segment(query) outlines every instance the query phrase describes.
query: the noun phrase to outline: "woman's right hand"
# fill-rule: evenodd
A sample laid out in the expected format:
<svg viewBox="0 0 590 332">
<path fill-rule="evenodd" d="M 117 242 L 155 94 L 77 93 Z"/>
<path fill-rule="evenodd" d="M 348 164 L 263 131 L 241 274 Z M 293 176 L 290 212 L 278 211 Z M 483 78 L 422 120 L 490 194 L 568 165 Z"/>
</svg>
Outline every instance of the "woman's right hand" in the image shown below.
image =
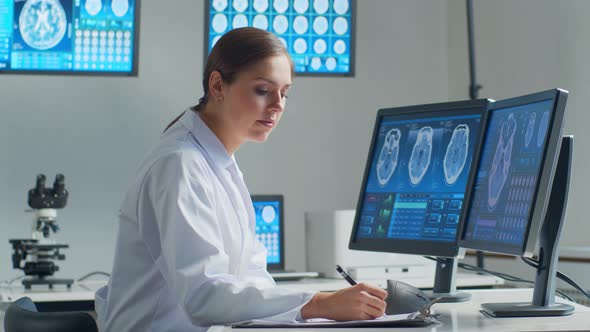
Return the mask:
<svg viewBox="0 0 590 332">
<path fill-rule="evenodd" d="M 313 297 L 301 310 L 301 315 L 303 319 L 318 318 L 326 318 L 339 321 L 354 320 L 366 320 L 380 317 L 384 314 L 386 306 L 385 299 L 387 296 L 387 292 L 380 288 L 366 284 L 362 283 L 331 293 L 317 293 Z"/>
</svg>

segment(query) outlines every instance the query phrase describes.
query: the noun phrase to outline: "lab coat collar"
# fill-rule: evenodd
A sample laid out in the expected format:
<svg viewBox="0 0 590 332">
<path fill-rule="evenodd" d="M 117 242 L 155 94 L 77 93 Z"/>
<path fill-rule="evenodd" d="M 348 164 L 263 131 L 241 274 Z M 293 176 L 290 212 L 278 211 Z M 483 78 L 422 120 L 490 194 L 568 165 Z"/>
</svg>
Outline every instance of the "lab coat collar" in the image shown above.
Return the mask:
<svg viewBox="0 0 590 332">
<path fill-rule="evenodd" d="M 232 156 L 229 155 L 223 144 L 201 118 L 199 114 L 188 108 L 179 120 L 192 134 L 217 166 L 224 169 L 228 167 L 235 162 Z"/>
</svg>

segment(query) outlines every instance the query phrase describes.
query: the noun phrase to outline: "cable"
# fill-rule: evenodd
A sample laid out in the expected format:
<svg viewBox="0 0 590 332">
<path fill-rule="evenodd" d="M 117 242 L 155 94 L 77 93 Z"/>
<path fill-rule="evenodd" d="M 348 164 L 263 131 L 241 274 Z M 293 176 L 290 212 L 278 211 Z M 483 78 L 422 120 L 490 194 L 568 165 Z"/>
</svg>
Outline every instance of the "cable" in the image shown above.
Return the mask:
<svg viewBox="0 0 590 332">
<path fill-rule="evenodd" d="M 482 272 L 486 274 L 492 275 L 508 281 L 515 282 L 530 284 L 535 284 L 535 282 L 517 277 L 503 273 L 494 271 L 491 271 L 484 268 L 480 268 L 469 264 L 463 263 L 458 263 L 458 267 L 462 268 L 466 270 L 477 272 Z M 560 290 L 556 289 L 555 291 L 563 298 L 568 300 L 572 302 L 577 302 L 566 294 Z M 424 256 L 426 258 L 434 261 L 441 262 L 442 260 L 436 257 Z"/>
<path fill-rule="evenodd" d="M 4 285 L 9 286 L 16 281 L 24 278 L 26 276 L 22 275 L 11 279 L 0 281 L 0 285 Z"/>
<path fill-rule="evenodd" d="M 569 277 L 563 273 L 558 271 L 556 271 L 556 276 L 560 279 L 567 283 L 582 293 L 582 294 L 590 299 L 590 292 L 579 285 Z M 530 266 L 534 267 L 535 269 L 539 269 L 539 262 L 533 259 L 525 257 L 521 257 L 521 258 L 524 262 Z"/>
<path fill-rule="evenodd" d="M 105 272 L 99 271 L 93 271 L 77 279 L 77 281 L 82 281 L 92 276 L 97 275 L 103 275 L 109 277 L 110 277 L 110 274 Z"/>
</svg>

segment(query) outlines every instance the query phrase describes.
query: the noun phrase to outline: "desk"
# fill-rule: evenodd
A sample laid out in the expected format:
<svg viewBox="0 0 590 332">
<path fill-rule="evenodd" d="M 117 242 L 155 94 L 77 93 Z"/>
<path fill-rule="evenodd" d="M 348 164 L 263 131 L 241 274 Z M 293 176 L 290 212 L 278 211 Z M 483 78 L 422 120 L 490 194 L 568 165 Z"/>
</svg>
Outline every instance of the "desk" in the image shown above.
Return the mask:
<svg viewBox="0 0 590 332">
<path fill-rule="evenodd" d="M 438 332 L 487 331 L 493 332 L 504 331 L 555 331 L 559 330 L 578 331 L 590 331 L 590 308 L 559 299 L 556 301 L 575 305 L 575 311 L 571 316 L 551 317 L 513 318 L 493 318 L 485 316 L 479 312 L 481 303 L 492 302 L 523 302 L 532 300 L 532 289 L 490 289 L 488 290 L 471 290 L 472 297 L 471 301 L 456 303 L 441 303 L 433 305 L 433 311 L 440 314 L 441 324 L 418 328 L 401 328 L 389 329 L 377 328 L 371 329 L 363 328 L 362 331 L 382 332 L 391 330 L 398 331 L 407 331 L 417 332 L 421 331 Z M 355 329 L 282 329 L 278 330 L 260 329 L 237 329 L 232 331 L 249 332 L 267 332 L 271 331 L 292 332 L 326 332 L 355 331 Z M 209 329 L 209 332 L 228 332 L 233 330 L 228 327 L 216 326 Z"/>
<path fill-rule="evenodd" d="M 440 318 L 442 324 L 419 328 L 396 328 L 395 331 L 412 331 L 417 332 L 421 331 L 438 332 L 485 331 L 554 331 L 558 330 L 579 331 L 590 331 L 590 308 L 575 304 L 575 311 L 571 316 L 555 317 L 517 318 L 492 318 L 485 316 L 479 312 L 481 303 L 492 302 L 531 301 L 533 289 L 490 289 L 488 290 L 471 290 L 472 297 L 471 301 L 456 303 L 440 303 L 433 306 L 433 311 L 441 314 Z M 279 331 L 318 332 L 335 332 L 344 331 L 344 329 L 282 329 Z M 209 332 L 228 332 L 233 330 L 229 327 L 217 326 L 211 328 Z M 3 332 L 4 312 L 0 309 L 0 332 Z M 247 330 L 241 329 L 236 331 L 248 332 L 265 331 L 263 332 L 274 331 L 269 329 Z M 388 329 L 362 329 L 366 331 L 382 332 Z M 558 302 L 572 303 L 558 298 Z M 355 331 L 353 328 L 345 331 Z"/>
<path fill-rule="evenodd" d="M 94 292 L 106 284 L 108 280 L 92 280 L 94 281 L 75 282 L 69 289 L 61 285 L 56 285 L 52 290 L 45 286 L 34 286 L 29 290 L 25 290 L 18 281 L 9 287 L 4 286 L 0 287 L 0 311 L 10 303 L 24 296 L 31 298 L 36 304 L 40 311 L 65 311 L 78 310 L 87 311 L 94 310 Z"/>
</svg>

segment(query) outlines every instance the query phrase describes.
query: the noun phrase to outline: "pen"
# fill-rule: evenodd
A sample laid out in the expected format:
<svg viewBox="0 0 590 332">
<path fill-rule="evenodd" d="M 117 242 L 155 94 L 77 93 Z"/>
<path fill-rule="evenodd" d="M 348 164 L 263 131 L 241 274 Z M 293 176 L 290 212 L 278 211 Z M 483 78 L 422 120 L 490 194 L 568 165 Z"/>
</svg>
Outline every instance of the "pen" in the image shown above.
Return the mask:
<svg viewBox="0 0 590 332">
<path fill-rule="evenodd" d="M 341 266 L 337 265 L 336 264 L 336 269 L 343 278 L 352 286 L 356 285 L 357 284 L 355 280 L 354 280 L 343 270 Z"/>
</svg>

